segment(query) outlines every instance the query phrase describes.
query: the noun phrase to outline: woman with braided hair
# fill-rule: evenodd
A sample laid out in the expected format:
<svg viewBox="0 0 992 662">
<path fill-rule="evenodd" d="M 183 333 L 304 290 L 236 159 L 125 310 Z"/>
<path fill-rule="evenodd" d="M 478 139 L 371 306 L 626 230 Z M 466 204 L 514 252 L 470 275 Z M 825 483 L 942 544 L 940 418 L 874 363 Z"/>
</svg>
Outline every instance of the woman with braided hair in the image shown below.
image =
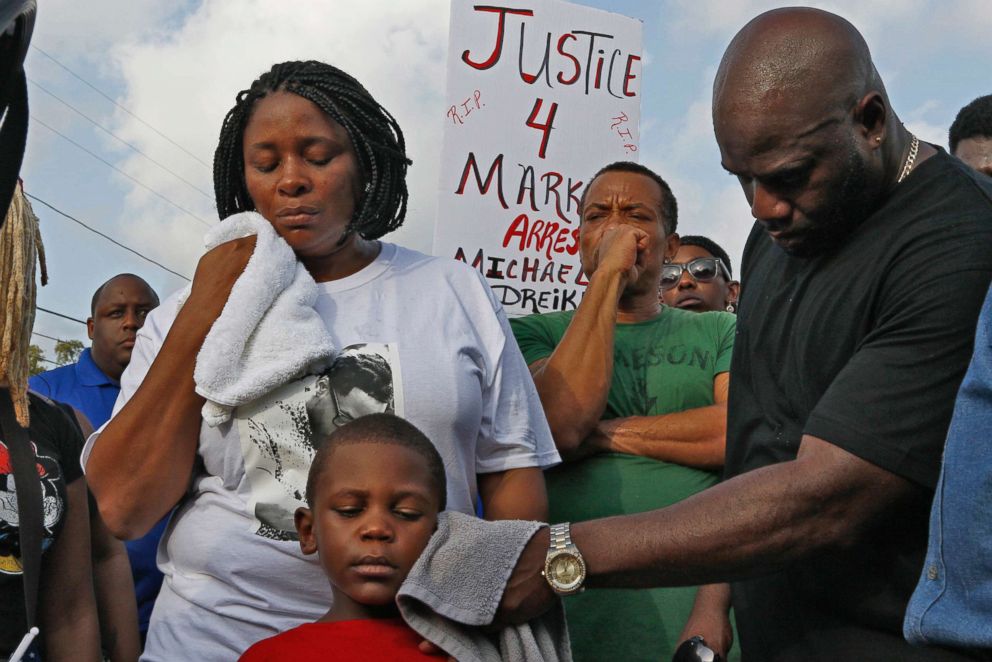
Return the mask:
<svg viewBox="0 0 992 662">
<path fill-rule="evenodd" d="M 385 409 L 412 421 L 434 442 L 446 464 L 449 508 L 471 513 L 481 504 L 487 518 L 545 519 L 547 506 L 541 469 L 559 461 L 531 379 L 500 307 L 480 274 L 462 263 L 423 255 L 378 239 L 401 224 L 407 207 L 406 171 L 409 164 L 401 127 L 358 81 L 333 66 L 313 61 L 278 63 L 240 94 L 224 121 L 215 157 L 215 190 L 220 218 L 255 210 L 268 221 L 317 283 L 319 294 L 314 307 L 340 352 L 341 370 L 317 370 L 235 410 L 234 420 L 212 427 L 205 425 L 193 377 L 199 350 L 256 247 L 255 236 L 219 244 L 200 259 L 188 298 L 180 308 L 173 297 L 151 313 L 140 331 L 113 420 L 88 442 L 83 461 L 104 518 L 119 536 L 137 537 L 180 502 L 158 551 L 165 582 L 153 613 L 144 659 L 231 660 L 256 641 L 320 617 L 328 609 L 324 576 L 314 559 L 303 556 L 294 538 L 293 511 L 302 504 L 303 484 L 314 448 L 322 442 L 308 423 L 316 405 L 328 409 L 320 418 L 338 426 L 356 416 Z M 343 358 L 362 366 L 362 356 L 376 355 L 375 385 L 347 376 Z"/>
</svg>

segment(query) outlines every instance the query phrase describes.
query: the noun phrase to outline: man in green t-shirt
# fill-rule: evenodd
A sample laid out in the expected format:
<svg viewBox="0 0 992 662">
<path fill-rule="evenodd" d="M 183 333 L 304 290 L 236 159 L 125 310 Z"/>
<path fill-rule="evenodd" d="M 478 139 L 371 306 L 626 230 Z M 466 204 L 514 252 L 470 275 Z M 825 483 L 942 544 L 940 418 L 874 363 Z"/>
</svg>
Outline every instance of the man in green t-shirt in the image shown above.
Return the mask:
<svg viewBox="0 0 992 662">
<path fill-rule="evenodd" d="M 667 183 L 649 168 L 623 161 L 606 166 L 589 183 L 580 202 L 580 243 L 582 267 L 590 282 L 578 309 L 511 320 L 514 333 L 531 370 L 557 445 L 566 464 L 546 474 L 552 521 L 574 521 L 647 511 L 673 504 L 714 484 L 724 460 L 728 375 L 735 328 L 735 316 L 720 312 L 697 313 L 660 306 L 658 288 L 663 262 L 673 257 L 679 246 L 676 201 Z M 696 589 L 692 587 L 633 591 L 613 590 L 569 597 L 566 604 L 575 660 L 657 660 L 672 655 L 691 609 Z"/>
</svg>

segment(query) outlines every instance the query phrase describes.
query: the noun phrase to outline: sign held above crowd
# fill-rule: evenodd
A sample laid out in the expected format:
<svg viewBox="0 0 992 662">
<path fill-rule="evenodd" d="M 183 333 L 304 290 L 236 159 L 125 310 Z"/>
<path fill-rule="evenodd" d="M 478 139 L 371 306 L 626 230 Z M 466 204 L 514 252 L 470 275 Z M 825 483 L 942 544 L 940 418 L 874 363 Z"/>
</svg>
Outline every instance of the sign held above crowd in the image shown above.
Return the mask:
<svg viewBox="0 0 992 662">
<path fill-rule="evenodd" d="M 638 161 L 642 24 L 638 20 L 559 0 L 528 0 L 508 6 L 479 5 L 453 0 L 451 10 L 444 131 L 434 254 L 462 260 L 483 273 L 507 312 L 512 315 L 575 309 L 587 284 L 579 264 L 579 197 L 588 178 L 603 165 L 618 160 Z"/>
</svg>

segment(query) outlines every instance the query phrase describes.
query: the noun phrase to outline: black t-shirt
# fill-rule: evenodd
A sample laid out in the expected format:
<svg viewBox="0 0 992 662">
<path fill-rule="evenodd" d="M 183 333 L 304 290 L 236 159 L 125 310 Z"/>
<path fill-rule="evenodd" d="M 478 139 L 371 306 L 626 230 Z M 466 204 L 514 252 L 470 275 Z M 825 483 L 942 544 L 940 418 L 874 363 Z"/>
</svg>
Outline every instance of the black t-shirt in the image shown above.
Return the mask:
<svg viewBox="0 0 992 662">
<path fill-rule="evenodd" d="M 978 314 L 992 275 L 992 183 L 941 151 L 918 166 L 877 210 L 834 253 L 810 259 L 793 258 L 774 245 L 757 223 L 744 251 L 743 287 L 731 373 L 726 476 L 795 458 L 803 434 L 814 435 L 932 491 L 937 481 L 943 445 L 956 393 L 970 358 Z M 871 531 L 866 540 L 843 554 L 824 554 L 765 577 L 734 583 L 732 593 L 743 650 L 747 660 L 963 660 L 952 653 L 911 647 L 902 639 L 901 626 L 908 599 L 918 579 L 926 548 L 929 499 L 921 499 L 919 504 Z"/>
<path fill-rule="evenodd" d="M 45 572 L 44 554 L 49 550 L 61 530 L 67 510 L 66 486 L 83 476 L 79 461 L 83 441 L 79 430 L 55 404 L 43 397 L 30 393 L 30 416 L 29 437 L 35 447 L 38 473 L 41 480 L 44 505 L 43 557 L 42 572 Z M 10 457 L 5 441 L 0 432 L 0 656 L 11 653 L 27 630 L 24 608 L 23 580 L 21 575 L 17 503 Z"/>
</svg>

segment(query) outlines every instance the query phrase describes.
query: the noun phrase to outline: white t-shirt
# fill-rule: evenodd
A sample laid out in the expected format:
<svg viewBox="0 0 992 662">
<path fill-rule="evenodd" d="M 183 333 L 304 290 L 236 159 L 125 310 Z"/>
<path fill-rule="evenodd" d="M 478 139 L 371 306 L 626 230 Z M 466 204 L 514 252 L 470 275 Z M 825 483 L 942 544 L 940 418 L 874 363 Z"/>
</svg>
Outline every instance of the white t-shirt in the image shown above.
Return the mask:
<svg viewBox="0 0 992 662">
<path fill-rule="evenodd" d="M 428 256 L 384 242 L 379 256 L 367 267 L 347 278 L 318 284 L 321 293 L 316 304 L 337 347 L 343 350 L 328 379 L 310 375 L 277 389 L 260 400 L 236 410 L 232 420 L 216 428 L 202 425 L 191 491 L 180 504 L 160 544 L 158 562 L 166 578 L 153 613 L 144 660 L 234 660 L 253 642 L 322 616 L 331 605 L 330 588 L 315 557 L 302 556 L 292 522 L 293 512 L 301 504 L 314 444 L 311 425 L 331 429 L 352 417 L 374 411 L 391 411 L 411 421 L 433 441 L 444 460 L 448 481 L 448 508 L 473 514 L 477 500 L 476 475 L 525 467 L 547 467 L 560 462 L 534 386 L 504 314 L 481 275 L 461 262 Z M 147 316 L 123 379 L 115 413 L 122 408 L 141 383 L 177 314 L 176 294 Z M 83 465 L 98 437 L 98 432 L 86 443 Z"/>
</svg>

